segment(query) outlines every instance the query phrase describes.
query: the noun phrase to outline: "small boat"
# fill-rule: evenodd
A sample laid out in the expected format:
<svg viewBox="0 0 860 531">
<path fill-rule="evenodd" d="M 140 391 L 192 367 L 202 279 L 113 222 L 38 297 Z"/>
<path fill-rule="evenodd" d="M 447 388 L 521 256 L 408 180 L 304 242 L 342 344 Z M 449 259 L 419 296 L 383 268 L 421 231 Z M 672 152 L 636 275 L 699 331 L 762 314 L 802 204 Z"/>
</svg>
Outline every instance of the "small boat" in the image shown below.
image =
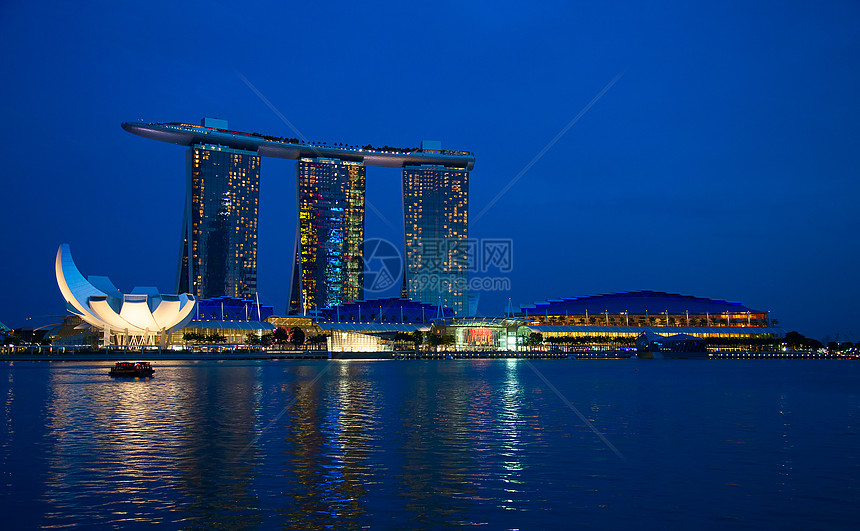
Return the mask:
<svg viewBox="0 0 860 531">
<path fill-rule="evenodd" d="M 119 377 L 149 377 L 153 375 L 154 370 L 149 362 L 117 362 L 113 368 L 109 372 L 110 376 Z"/>
</svg>

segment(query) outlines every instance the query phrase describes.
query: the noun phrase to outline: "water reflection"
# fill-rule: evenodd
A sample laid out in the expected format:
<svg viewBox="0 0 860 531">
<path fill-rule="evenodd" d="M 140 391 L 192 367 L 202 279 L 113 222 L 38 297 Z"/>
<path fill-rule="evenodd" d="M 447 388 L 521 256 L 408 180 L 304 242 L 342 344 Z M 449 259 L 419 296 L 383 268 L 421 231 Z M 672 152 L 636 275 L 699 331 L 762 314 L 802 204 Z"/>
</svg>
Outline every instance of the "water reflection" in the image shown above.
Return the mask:
<svg viewBox="0 0 860 531">
<path fill-rule="evenodd" d="M 469 523 L 468 508 L 478 493 L 468 474 L 475 462 L 474 439 L 469 428 L 470 411 L 486 406 L 474 399 L 474 390 L 486 384 L 482 374 L 476 371 L 471 382 L 467 383 L 463 373 L 468 365 L 461 363 L 432 363 L 420 362 L 411 367 L 416 373 L 408 380 L 411 384 L 403 401 L 399 416 L 401 422 L 398 434 L 399 453 L 402 459 L 402 472 L 397 476 L 399 495 L 405 499 L 404 507 L 408 519 L 419 526 L 461 526 Z"/>
<path fill-rule="evenodd" d="M 49 527 L 104 520 L 128 522 L 147 519 L 146 503 L 151 502 L 158 509 L 164 503 L 173 504 L 164 498 L 152 500 L 147 491 L 157 489 L 161 481 L 156 471 L 166 458 L 150 450 L 151 442 L 147 420 L 149 403 L 154 405 L 151 381 L 142 381 L 137 385 L 126 385 L 133 382 L 114 382 L 97 373 L 97 366 L 67 368 L 49 371 L 49 392 L 46 411 L 46 425 L 51 446 L 48 450 L 48 469 L 44 498 L 51 508 L 45 516 Z M 94 385 L 97 377 L 102 385 Z"/>
<path fill-rule="evenodd" d="M 825 368 L 816 380 L 763 360 L 740 371 L 727 364 L 637 364 L 590 362 L 532 362 L 629 457 L 629 465 L 618 460 L 520 360 L 451 360 L 432 362 L 237 362 L 161 363 L 151 380 L 112 380 L 105 364 L 23 364 L 0 371 L 2 490 L 0 500 L 10 528 L 161 524 L 173 528 L 356 528 L 365 526 L 439 528 L 485 525 L 489 528 L 567 527 L 573 522 L 605 527 L 630 524 L 723 527 L 728 518 L 762 528 L 789 514 L 796 527 L 829 528 L 827 522 L 857 523 L 853 512 L 860 473 L 853 427 L 860 416 L 860 377 Z"/>
<path fill-rule="evenodd" d="M 787 395 L 783 393 L 778 397 L 778 411 L 780 423 L 780 454 L 782 458 L 778 464 L 779 469 L 778 473 L 779 477 L 779 492 L 782 493 L 790 490 L 793 466 L 792 457 L 794 446 L 790 420 L 791 412 L 789 408 L 789 403 Z"/>
<path fill-rule="evenodd" d="M 250 463 L 234 458 L 253 435 L 254 388 L 245 385 L 249 368 L 233 367 L 230 374 L 217 377 L 215 367 L 158 367 L 156 378 L 136 380 L 108 379 L 103 367 L 94 366 L 52 371 L 47 411 L 48 438 L 52 441 L 45 497 L 53 509 L 46 514 L 49 527 L 100 521 L 122 522 L 177 523 L 184 527 L 209 526 L 237 528 L 252 527 L 259 521 L 250 487 Z"/>
<path fill-rule="evenodd" d="M 287 472 L 279 478 L 283 500 L 277 510 L 283 517 L 282 525 L 287 528 L 316 529 L 332 526 L 352 528 L 361 526 L 366 509 L 362 502 L 366 495 L 366 485 L 371 482 L 372 473 L 368 463 L 368 441 L 374 429 L 375 415 L 374 391 L 365 371 L 358 363 L 338 363 L 328 370 L 325 379 L 311 385 L 314 373 L 299 371 L 300 379 L 288 386 L 285 397 L 293 397 L 282 426 L 274 428 L 283 434 L 283 457 L 276 468 Z M 322 370 L 320 365 L 314 372 Z"/>
<path fill-rule="evenodd" d="M 500 478 L 505 484 L 504 491 L 510 495 L 502 500 L 499 507 L 506 510 L 516 510 L 523 507 L 511 498 L 523 492 L 520 487 L 523 464 L 519 456 L 524 450 L 520 435 L 521 425 L 523 421 L 520 409 L 523 403 L 523 391 L 519 378 L 519 370 L 522 364 L 517 360 L 507 360 L 505 367 L 505 377 L 500 399 L 501 407 L 496 417 L 499 423 L 499 437 L 501 441 L 503 462 Z"/>
<path fill-rule="evenodd" d="M 3 403 L 2 420 L 0 443 L 0 481 L 3 487 L 3 494 L 12 487 L 15 479 L 12 475 L 12 469 L 11 462 L 13 458 L 13 451 L 15 444 L 17 419 L 13 417 L 15 402 L 15 379 L 13 370 L 8 370 L 0 374 L 0 379 L 3 383 L 3 392 L 2 399 Z M 8 367 L 12 368 L 12 362 Z"/>
<path fill-rule="evenodd" d="M 183 505 L 183 525 L 187 527 L 252 528 L 261 522 L 259 506 L 252 484 L 255 448 L 245 451 L 255 436 L 257 401 L 256 385 L 257 370 L 250 366 L 230 367 L 228 371 L 214 365 L 201 367 L 176 367 L 170 374 L 176 398 L 162 414 L 180 428 L 176 439 L 168 446 L 179 451 L 178 474 L 174 484 L 187 500 Z"/>
</svg>

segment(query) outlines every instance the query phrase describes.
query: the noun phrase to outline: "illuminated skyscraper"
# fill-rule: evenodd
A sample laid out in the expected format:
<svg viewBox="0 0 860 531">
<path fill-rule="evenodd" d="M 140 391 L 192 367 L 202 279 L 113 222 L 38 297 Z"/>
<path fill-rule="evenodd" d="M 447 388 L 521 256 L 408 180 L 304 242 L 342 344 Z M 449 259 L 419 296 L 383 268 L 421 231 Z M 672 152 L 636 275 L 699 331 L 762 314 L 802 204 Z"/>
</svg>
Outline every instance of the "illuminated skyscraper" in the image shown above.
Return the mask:
<svg viewBox="0 0 860 531">
<path fill-rule="evenodd" d="M 189 292 L 200 298 L 208 298 L 226 296 L 241 298 L 253 296 L 257 290 L 257 236 L 260 160 L 256 152 L 206 144 L 193 144 L 187 153 L 187 191 L 177 283 L 177 293 Z"/>
<path fill-rule="evenodd" d="M 363 299 L 364 293 L 364 259 L 365 167 L 363 163 L 323 158 L 302 158 L 296 164 L 299 229 L 290 302 L 290 313 L 306 313 L 327 307 Z"/>
<path fill-rule="evenodd" d="M 180 122 L 149 123 L 124 121 L 122 128 L 130 133 L 164 142 L 189 146 L 187 195 L 177 290 L 206 298 L 225 296 L 246 297 L 256 292 L 256 252 L 260 157 L 297 160 L 299 222 L 288 312 L 296 313 L 310 312 L 337 304 L 363 299 L 365 166 L 403 168 L 406 256 L 403 295 L 435 305 L 441 302 L 461 315 L 468 312 L 468 176 L 476 161 L 469 151 L 442 150 L 440 142 L 422 142 L 421 149 L 363 146 L 321 145 L 295 139 L 229 130 L 227 121 L 207 118 L 199 125 Z"/>
<path fill-rule="evenodd" d="M 469 311 L 468 272 L 469 265 L 468 244 L 468 170 L 434 165 L 405 166 L 402 172 L 402 179 L 404 210 L 405 260 L 404 296 L 422 302 L 434 304 L 440 303 L 454 310 L 456 315 L 464 315 Z"/>
</svg>

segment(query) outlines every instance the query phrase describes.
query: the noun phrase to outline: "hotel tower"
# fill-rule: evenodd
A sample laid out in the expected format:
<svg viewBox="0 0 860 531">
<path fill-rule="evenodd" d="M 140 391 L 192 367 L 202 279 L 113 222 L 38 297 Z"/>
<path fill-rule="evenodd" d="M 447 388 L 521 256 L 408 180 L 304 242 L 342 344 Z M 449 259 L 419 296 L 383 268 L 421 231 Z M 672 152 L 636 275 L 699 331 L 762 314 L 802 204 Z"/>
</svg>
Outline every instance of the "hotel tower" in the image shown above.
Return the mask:
<svg viewBox="0 0 860 531">
<path fill-rule="evenodd" d="M 289 309 L 290 313 L 306 314 L 323 308 L 364 299 L 364 271 L 365 169 L 364 163 L 324 158 L 302 158 L 296 164 L 298 215 L 298 233 Z"/>
<path fill-rule="evenodd" d="M 274 136 L 230 130 L 226 121 L 206 117 L 200 125 L 178 122 L 150 123 L 123 122 L 122 127 L 128 132 L 159 141 L 187 146 L 187 190 L 178 273 L 177 292 L 189 292 L 200 298 L 226 296 L 249 298 L 257 291 L 257 234 L 261 156 L 296 161 L 298 226 L 290 285 L 289 313 L 313 313 L 326 307 L 363 299 L 365 183 L 366 165 L 402 169 L 405 240 L 405 273 L 402 287 L 406 296 L 425 303 L 446 305 L 462 316 L 468 312 L 468 177 L 475 164 L 475 156 L 469 151 L 442 150 L 440 142 L 423 141 L 421 149 L 363 146 L 328 145 Z"/>
<path fill-rule="evenodd" d="M 468 180 L 469 174 L 467 170 L 435 165 L 405 166 L 402 173 L 405 249 L 405 266 L 403 288 L 403 296 L 411 299 L 433 304 L 441 304 L 454 310 L 455 315 L 466 315 L 469 309 L 468 272 L 469 266 L 468 243 Z"/>
<path fill-rule="evenodd" d="M 192 144 L 186 153 L 187 185 L 177 282 L 177 293 L 191 293 L 199 298 L 226 296 L 245 298 L 253 296 L 257 290 L 257 233 L 259 198 L 260 158 L 256 152 L 202 143 Z M 218 124 L 227 127 L 226 121 L 217 120 Z M 211 118 L 205 125 L 212 124 Z"/>
</svg>

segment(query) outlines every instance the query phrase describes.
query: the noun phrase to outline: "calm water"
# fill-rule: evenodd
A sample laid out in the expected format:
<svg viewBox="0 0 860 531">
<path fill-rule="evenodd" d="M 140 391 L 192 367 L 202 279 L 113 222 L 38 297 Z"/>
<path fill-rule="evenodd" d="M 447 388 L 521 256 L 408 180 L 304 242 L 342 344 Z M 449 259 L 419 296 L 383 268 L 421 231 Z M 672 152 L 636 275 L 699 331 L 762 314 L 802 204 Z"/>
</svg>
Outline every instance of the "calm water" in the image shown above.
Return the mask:
<svg viewBox="0 0 860 531">
<path fill-rule="evenodd" d="M 854 529 L 860 524 L 860 362 L 832 360 L 712 360 L 480 361 L 388 362 L 265 361 L 255 362 L 159 362 L 153 379 L 126 381 L 109 379 L 105 363 L 3 363 L 0 367 L 2 411 L 0 504 L 6 529 L 74 526 L 200 528 L 412 528 L 417 527 L 556 528 L 569 527 Z M 616 455 L 532 369 L 537 369 L 623 456 Z"/>
</svg>

